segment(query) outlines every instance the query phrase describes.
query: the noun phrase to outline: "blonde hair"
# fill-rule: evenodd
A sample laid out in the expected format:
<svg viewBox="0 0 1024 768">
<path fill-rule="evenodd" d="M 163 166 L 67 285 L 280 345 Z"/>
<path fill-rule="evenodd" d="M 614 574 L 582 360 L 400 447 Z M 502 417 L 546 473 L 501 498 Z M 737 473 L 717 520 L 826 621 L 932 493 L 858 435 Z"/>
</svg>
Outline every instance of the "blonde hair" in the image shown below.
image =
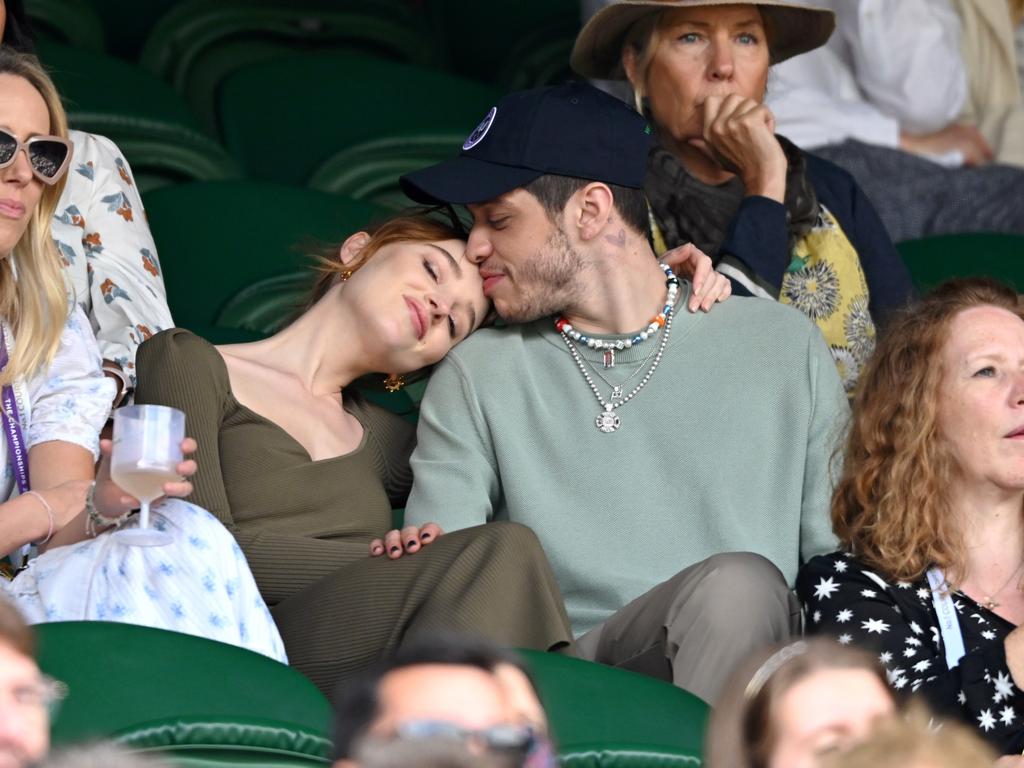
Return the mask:
<svg viewBox="0 0 1024 768">
<path fill-rule="evenodd" d="M 996 752 L 982 741 L 974 730 L 963 724 L 947 720 L 938 726 L 934 726 L 927 710 L 919 703 L 910 707 L 905 718 L 895 718 L 879 723 L 862 742 L 823 761 L 823 768 L 991 768 L 997 760 Z"/>
<path fill-rule="evenodd" d="M 0 260 L 0 317 L 10 324 L 17 338 L 17 343 L 4 370 L 0 375 L 0 384 L 6 385 L 21 377 L 30 375 L 47 367 L 55 356 L 68 312 L 68 299 L 59 256 L 51 235 L 51 222 L 67 176 L 52 186 L 44 185 L 40 201 L 30 215 L 28 226 L 9 256 Z M 46 104 L 50 120 L 49 130 L 52 135 L 68 138 L 67 118 L 55 86 L 36 57 L 0 47 L 0 73 L 22 78 L 35 88 Z M 29 183 L 41 183 L 34 179 Z"/>
<path fill-rule="evenodd" d="M 739 664 L 727 681 L 717 705 L 712 711 L 705 738 L 706 765 L 710 768 L 766 768 L 778 741 L 775 717 L 780 699 L 796 684 L 821 670 L 860 669 L 876 677 L 883 691 L 890 692 L 884 671 L 876 658 L 863 649 L 840 645 L 832 640 L 824 638 L 810 638 L 787 645 L 776 645 L 757 650 Z"/>
<path fill-rule="evenodd" d="M 938 420 L 939 387 L 943 376 L 942 354 L 954 317 L 967 309 L 982 306 L 1000 307 L 1023 317 L 1014 291 L 989 277 L 951 280 L 893 318 L 861 375 L 856 394 L 841 476 L 832 498 L 831 517 L 834 531 L 846 550 L 893 580 L 914 581 L 933 565 L 941 567 L 953 581 L 964 578 L 965 560 L 957 524 L 948 503 L 950 483 L 956 482 L 955 461 L 940 431 Z"/>
</svg>

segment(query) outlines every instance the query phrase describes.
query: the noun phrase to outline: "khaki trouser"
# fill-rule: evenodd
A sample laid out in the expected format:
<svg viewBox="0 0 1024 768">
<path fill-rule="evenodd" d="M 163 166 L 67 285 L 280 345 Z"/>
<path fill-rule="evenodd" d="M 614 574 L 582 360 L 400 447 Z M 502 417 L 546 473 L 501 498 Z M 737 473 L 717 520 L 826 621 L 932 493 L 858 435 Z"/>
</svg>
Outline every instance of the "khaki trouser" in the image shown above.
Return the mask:
<svg viewBox="0 0 1024 768">
<path fill-rule="evenodd" d="M 577 639 L 577 649 L 582 658 L 651 675 L 671 682 L 714 705 L 724 683 L 739 662 L 754 649 L 783 641 L 800 632 L 800 605 L 777 568 L 763 556 L 745 552 L 718 554 L 689 567 L 627 604 L 605 622 Z"/>
</svg>

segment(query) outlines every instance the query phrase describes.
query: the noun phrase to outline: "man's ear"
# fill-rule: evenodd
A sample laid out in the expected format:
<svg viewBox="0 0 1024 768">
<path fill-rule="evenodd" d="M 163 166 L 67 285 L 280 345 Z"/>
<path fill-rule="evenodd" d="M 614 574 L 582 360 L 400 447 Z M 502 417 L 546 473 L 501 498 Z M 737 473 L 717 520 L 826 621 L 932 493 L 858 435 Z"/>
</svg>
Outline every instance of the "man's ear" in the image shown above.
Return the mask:
<svg viewBox="0 0 1024 768">
<path fill-rule="evenodd" d="M 360 231 L 350 236 L 344 241 L 339 250 L 339 258 L 342 264 L 349 265 L 354 262 L 370 240 L 370 235 L 364 231 Z"/>
<path fill-rule="evenodd" d="M 601 182 L 590 182 L 580 189 L 575 195 L 576 203 L 576 212 L 575 221 L 580 239 L 584 241 L 592 240 L 604 231 L 613 215 L 614 211 L 614 200 L 612 191 L 607 185 Z"/>
</svg>

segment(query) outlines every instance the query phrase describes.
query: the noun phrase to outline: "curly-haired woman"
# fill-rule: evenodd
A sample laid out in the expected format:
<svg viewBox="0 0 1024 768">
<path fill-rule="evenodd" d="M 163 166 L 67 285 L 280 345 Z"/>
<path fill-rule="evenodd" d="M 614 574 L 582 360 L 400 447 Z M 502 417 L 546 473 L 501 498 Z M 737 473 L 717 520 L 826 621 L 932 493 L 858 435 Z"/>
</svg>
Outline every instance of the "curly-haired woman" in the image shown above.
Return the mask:
<svg viewBox="0 0 1024 768">
<path fill-rule="evenodd" d="M 1002 751 L 1019 753 L 1024 745 L 1024 587 L 1024 316 L 1013 291 L 989 279 L 949 281 L 894 320 L 865 370 L 856 399 L 843 472 L 833 497 L 832 522 L 843 551 L 811 559 L 802 571 L 796 587 L 807 612 L 808 631 L 836 636 L 840 643 L 863 645 L 877 649 L 894 689 L 921 692 L 937 711 L 963 718 Z"/>
</svg>

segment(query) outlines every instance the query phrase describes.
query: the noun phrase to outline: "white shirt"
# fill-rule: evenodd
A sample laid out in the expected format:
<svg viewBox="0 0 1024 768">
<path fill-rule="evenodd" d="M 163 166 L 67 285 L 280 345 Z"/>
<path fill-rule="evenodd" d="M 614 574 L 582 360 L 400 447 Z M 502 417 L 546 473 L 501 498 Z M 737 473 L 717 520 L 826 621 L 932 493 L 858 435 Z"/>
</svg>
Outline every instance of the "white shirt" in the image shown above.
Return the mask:
<svg viewBox="0 0 1024 768">
<path fill-rule="evenodd" d="M 961 22 L 947 0 L 816 0 L 815 4 L 836 11 L 838 28 L 825 46 L 776 65 L 769 82 L 766 102 L 775 114 L 777 131 L 807 149 L 852 139 L 892 147 L 898 147 L 900 132 L 929 133 L 945 127 L 961 113 L 967 99 L 967 82 L 960 51 Z"/>
<path fill-rule="evenodd" d="M 118 363 L 130 388 L 135 386 L 135 355 L 138 346 L 151 335 L 174 325 L 167 304 L 161 269 L 140 196 L 127 163 L 114 143 L 102 136 L 71 130 L 74 151 L 67 181 L 53 219 L 53 236 L 61 256 L 72 294 L 89 319 L 103 358 Z"/>
</svg>

